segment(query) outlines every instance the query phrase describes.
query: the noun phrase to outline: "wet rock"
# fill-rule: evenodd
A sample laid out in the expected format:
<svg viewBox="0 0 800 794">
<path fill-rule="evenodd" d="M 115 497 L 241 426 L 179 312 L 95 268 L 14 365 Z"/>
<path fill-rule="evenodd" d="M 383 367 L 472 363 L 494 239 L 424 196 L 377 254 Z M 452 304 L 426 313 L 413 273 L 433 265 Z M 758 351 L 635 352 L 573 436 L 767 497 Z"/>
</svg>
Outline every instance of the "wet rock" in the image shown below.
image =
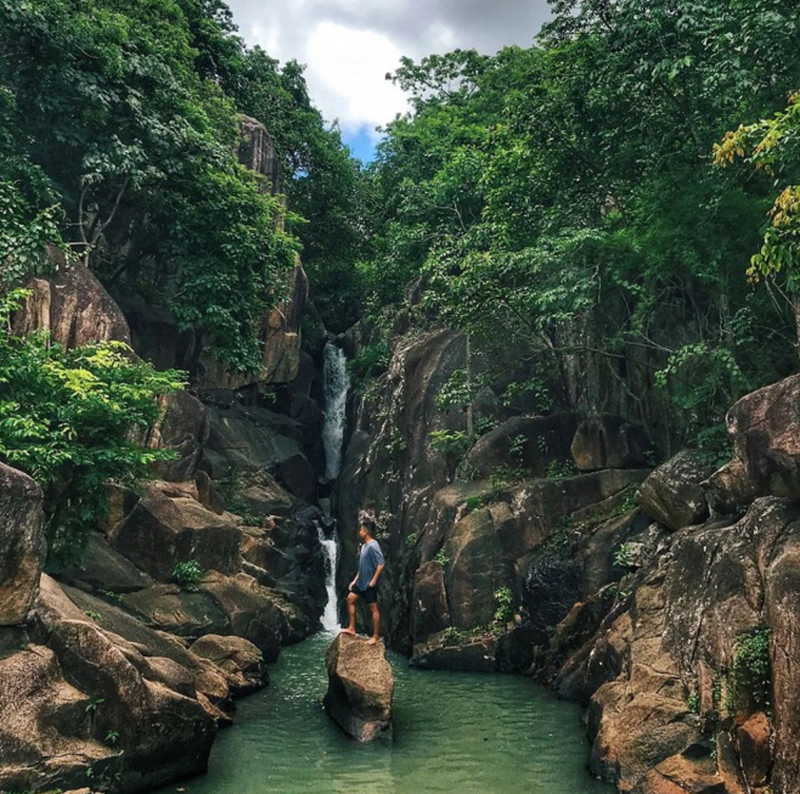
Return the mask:
<svg viewBox="0 0 800 794">
<path fill-rule="evenodd" d="M 637 493 L 637 502 L 648 516 L 672 530 L 700 522 L 709 515 L 707 499 L 701 484 L 713 472 L 713 467 L 708 465 L 700 455 L 688 450 L 679 453 L 648 476 Z"/>
<path fill-rule="evenodd" d="M 214 569 L 224 574 L 233 573 L 241 569 L 241 556 L 240 552 L 241 532 L 236 526 L 225 518 L 204 508 L 200 503 L 188 497 L 169 498 L 156 487 L 149 487 L 135 507 L 112 531 L 110 541 L 113 547 L 136 565 L 159 581 L 170 581 L 175 564 L 195 559 L 203 570 Z"/>
<path fill-rule="evenodd" d="M 326 710 L 333 720 L 347 733 L 362 743 L 379 738 L 391 738 L 392 726 L 392 700 L 394 684 L 392 672 L 386 658 L 383 644 L 370 645 L 365 638 L 340 634 L 331 644 L 326 653 L 326 664 L 329 680 L 328 689 L 323 702 Z"/>
<path fill-rule="evenodd" d="M 775 384 L 765 387 L 745 396 L 729 410 L 726 419 L 728 431 L 732 436 L 738 458 L 742 461 L 748 478 L 754 485 L 759 495 L 773 495 L 800 498 L 800 375 L 794 375 Z"/>
<path fill-rule="evenodd" d="M 576 431 L 570 447 L 572 458 L 580 471 L 591 471 L 609 468 L 642 468 L 646 466 L 646 452 L 649 447 L 649 442 L 642 428 L 631 424 L 621 417 L 611 414 L 591 415 L 582 421 Z"/>
<path fill-rule="evenodd" d="M 241 637 L 210 635 L 206 635 L 191 645 L 191 652 L 214 663 L 228 675 L 232 691 L 236 694 L 245 694 L 265 687 L 269 679 L 262 653 L 255 645 Z"/>
<path fill-rule="evenodd" d="M 0 463 L 0 565 L 0 626 L 20 624 L 25 620 L 29 609 L 37 593 L 40 575 L 45 561 L 46 549 L 43 526 L 42 491 L 35 481 L 22 472 Z"/>
</svg>

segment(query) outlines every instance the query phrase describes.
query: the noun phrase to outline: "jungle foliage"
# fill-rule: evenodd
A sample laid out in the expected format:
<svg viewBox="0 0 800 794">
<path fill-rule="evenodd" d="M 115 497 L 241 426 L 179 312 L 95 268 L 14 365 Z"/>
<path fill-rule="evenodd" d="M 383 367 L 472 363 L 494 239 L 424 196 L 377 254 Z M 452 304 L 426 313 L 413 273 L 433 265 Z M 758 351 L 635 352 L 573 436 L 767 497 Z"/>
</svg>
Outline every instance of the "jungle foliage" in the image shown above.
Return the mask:
<svg viewBox="0 0 800 794">
<path fill-rule="evenodd" d="M 417 278 L 426 313 L 472 334 L 486 344 L 513 345 L 532 365 L 556 373 L 565 356 L 592 348 L 616 367 L 635 348 L 657 363 L 654 385 L 663 387 L 679 410 L 685 438 L 714 423 L 741 394 L 796 368 L 791 304 L 784 288 L 796 275 L 797 105 L 785 101 L 800 84 L 798 5 L 797 1 L 552 0 L 553 18 L 530 49 L 508 47 L 492 57 L 464 50 L 403 63 L 391 78 L 408 93 L 414 111 L 388 124 L 371 177 L 378 211 L 372 218 L 371 259 L 362 269 L 374 307 L 402 299 L 405 285 Z M 737 155 L 760 167 L 754 170 L 718 167 Z M 564 332 L 569 324 L 591 330 L 579 341 Z M 747 270 L 767 278 L 767 286 L 748 283 Z M 772 208 L 776 176 L 784 188 Z M 767 119 L 739 129 L 741 121 Z"/>
<path fill-rule="evenodd" d="M 6 217 L 10 194 L 18 222 L 60 222 L 60 236 L 93 268 L 113 294 L 132 296 L 170 310 L 182 329 L 194 331 L 199 342 L 237 372 L 259 367 L 258 326 L 268 309 L 280 301 L 297 252 L 305 245 L 310 270 L 341 269 L 354 258 L 353 195 L 359 172 L 335 130 L 327 127 L 308 99 L 301 67 L 292 61 L 281 67 L 258 48 L 249 50 L 236 35 L 227 6 L 219 0 L 149 0 L 130 4 L 112 0 L 0 0 L 0 192 Z M 287 232 L 279 221 L 284 208 L 259 177 L 237 163 L 238 113 L 253 115 L 265 124 L 283 156 L 283 188 L 294 210 Z M 1 250 L 4 282 L 14 281 L 37 266 L 5 232 Z M 13 261 L 4 250 L 14 246 Z"/>
<path fill-rule="evenodd" d="M 134 356 L 124 343 L 110 342 L 68 350 L 52 342 L 43 331 L 20 338 L 9 331 L 9 318 L 28 294 L 23 290 L 13 290 L 0 300 L 0 460 L 33 476 L 43 489 L 46 533 L 50 560 L 74 560 L 83 546 L 88 530 L 105 516 L 108 482 L 131 488 L 149 477 L 154 462 L 173 458 L 172 451 L 148 447 L 143 442 L 147 431 L 163 412 L 159 400 L 183 386 L 182 374 L 171 370 L 158 372 Z"/>
</svg>

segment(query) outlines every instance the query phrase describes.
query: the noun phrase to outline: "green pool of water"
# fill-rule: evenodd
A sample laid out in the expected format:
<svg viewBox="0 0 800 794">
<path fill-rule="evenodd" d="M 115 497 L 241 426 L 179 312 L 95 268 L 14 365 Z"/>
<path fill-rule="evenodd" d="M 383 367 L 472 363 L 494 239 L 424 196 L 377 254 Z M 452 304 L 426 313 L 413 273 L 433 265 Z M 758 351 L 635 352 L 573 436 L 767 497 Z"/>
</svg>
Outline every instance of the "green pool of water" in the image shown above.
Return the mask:
<svg viewBox="0 0 800 794">
<path fill-rule="evenodd" d="M 612 788 L 591 778 L 585 768 L 588 751 L 578 707 L 556 700 L 549 692 L 518 676 L 420 671 L 407 666 L 405 658 L 389 654 L 395 677 L 394 742 L 360 745 L 344 735 L 329 719 L 320 705 L 327 685 L 323 654 L 332 636 L 321 634 L 284 651 L 272 670 L 270 687 L 239 702 L 237 724 L 219 736 L 212 753 L 208 775 L 162 790 L 169 793 L 179 789 L 195 794 L 411 794 L 440 792 L 459 794 L 610 794 Z"/>
</svg>

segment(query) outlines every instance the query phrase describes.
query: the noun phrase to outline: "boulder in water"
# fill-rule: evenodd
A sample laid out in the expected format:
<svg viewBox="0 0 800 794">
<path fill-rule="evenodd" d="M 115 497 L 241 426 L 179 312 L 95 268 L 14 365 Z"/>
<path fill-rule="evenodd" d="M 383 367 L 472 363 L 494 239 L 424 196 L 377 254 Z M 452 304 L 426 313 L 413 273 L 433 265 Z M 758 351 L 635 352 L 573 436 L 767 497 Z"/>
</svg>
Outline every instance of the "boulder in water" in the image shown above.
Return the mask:
<svg viewBox="0 0 800 794">
<path fill-rule="evenodd" d="M 363 743 L 378 738 L 391 738 L 392 725 L 391 712 L 394 682 L 391 669 L 386 659 L 383 644 L 372 645 L 364 638 L 341 633 L 331 644 L 326 653 L 326 663 L 329 679 L 329 686 L 323 702 L 326 710 L 333 720 L 347 733 Z"/>
</svg>

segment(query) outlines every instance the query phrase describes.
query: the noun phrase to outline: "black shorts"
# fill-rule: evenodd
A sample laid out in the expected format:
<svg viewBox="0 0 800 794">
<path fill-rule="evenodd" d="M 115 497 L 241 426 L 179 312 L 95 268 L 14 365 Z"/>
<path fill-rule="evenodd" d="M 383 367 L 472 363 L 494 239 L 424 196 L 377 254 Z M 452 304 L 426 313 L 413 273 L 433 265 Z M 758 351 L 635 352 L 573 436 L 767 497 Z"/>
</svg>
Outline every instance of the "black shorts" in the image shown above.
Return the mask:
<svg viewBox="0 0 800 794">
<path fill-rule="evenodd" d="M 377 603 L 377 587 L 368 587 L 363 590 L 356 585 L 352 587 L 352 592 L 360 597 L 362 597 L 367 604 Z"/>
</svg>

